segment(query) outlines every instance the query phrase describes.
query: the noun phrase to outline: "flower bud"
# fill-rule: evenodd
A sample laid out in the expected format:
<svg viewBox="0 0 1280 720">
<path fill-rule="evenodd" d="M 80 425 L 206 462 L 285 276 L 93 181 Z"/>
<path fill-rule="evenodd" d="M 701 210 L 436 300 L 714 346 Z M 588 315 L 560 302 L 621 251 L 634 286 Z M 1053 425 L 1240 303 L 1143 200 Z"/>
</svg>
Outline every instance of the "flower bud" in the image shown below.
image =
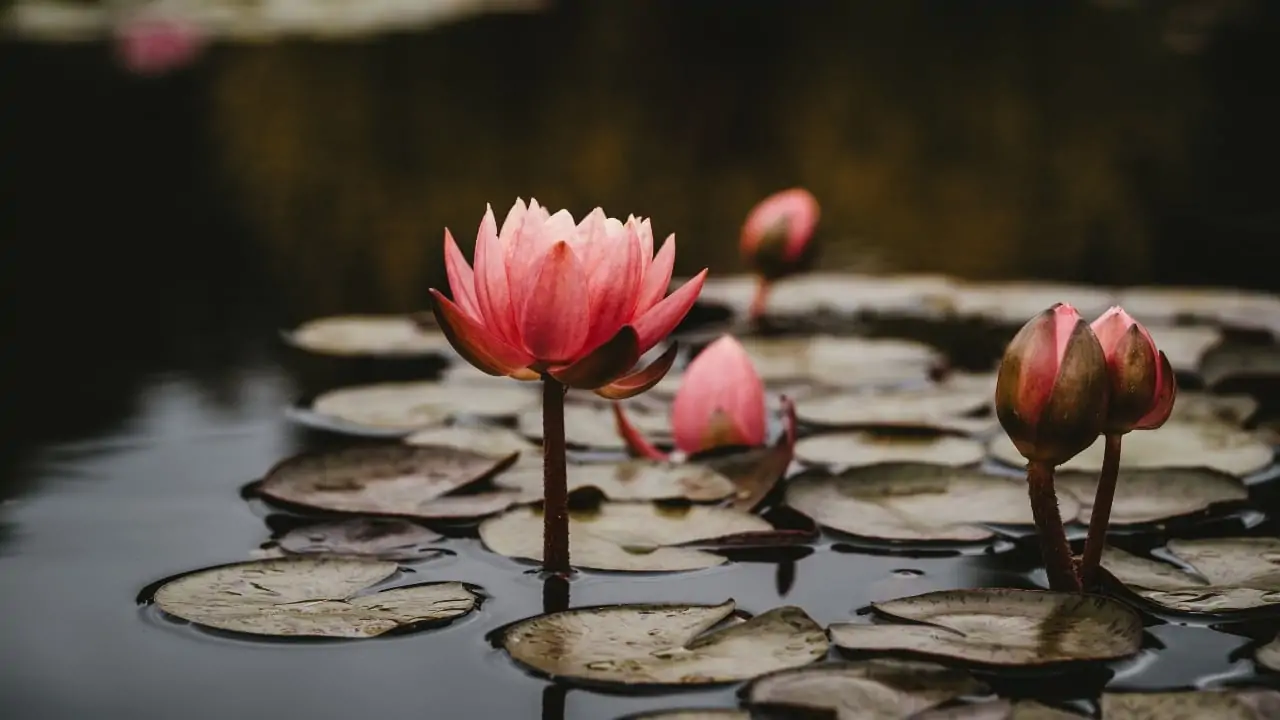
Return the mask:
<svg viewBox="0 0 1280 720">
<path fill-rule="evenodd" d="M 1176 379 L 1169 362 L 1163 352 L 1159 351 L 1148 331 L 1119 306 L 1111 308 L 1092 323 L 1091 327 L 1103 350 L 1110 380 L 1110 398 L 1104 432 L 1111 434 L 1123 434 L 1135 429 L 1152 429 L 1160 427 L 1170 416 L 1176 394 Z"/>
<path fill-rule="evenodd" d="M 817 201 L 810 192 L 802 188 L 792 188 L 769 196 L 756 205 L 749 214 L 741 232 L 740 250 L 747 265 L 765 281 L 771 281 L 806 270 L 814 262 L 817 245 L 811 241 L 820 213 Z"/>
<path fill-rule="evenodd" d="M 1067 461 L 1091 445 L 1102 431 L 1107 412 L 1110 383 L 1103 349 L 1089 326 L 1072 306 L 1059 303 L 1029 320 L 1012 340 L 1006 350 L 999 370 L 995 400 L 999 422 L 1021 454 L 1030 461 L 1057 466 Z"/>
</svg>

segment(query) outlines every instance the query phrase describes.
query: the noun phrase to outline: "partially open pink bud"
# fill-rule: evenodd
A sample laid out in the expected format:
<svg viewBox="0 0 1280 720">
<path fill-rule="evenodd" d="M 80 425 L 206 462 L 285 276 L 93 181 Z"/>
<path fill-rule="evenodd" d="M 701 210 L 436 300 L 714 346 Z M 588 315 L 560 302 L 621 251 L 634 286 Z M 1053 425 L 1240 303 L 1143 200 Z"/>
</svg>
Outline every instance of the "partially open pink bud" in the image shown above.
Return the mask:
<svg viewBox="0 0 1280 720">
<path fill-rule="evenodd" d="M 1111 308 L 1092 323 L 1091 327 L 1103 350 L 1110 378 L 1110 398 L 1104 432 L 1122 435 L 1134 429 L 1154 429 L 1162 425 L 1170 416 L 1176 394 L 1176 379 L 1168 360 L 1158 348 L 1148 331 L 1121 308 L 1117 306 Z"/>
<path fill-rule="evenodd" d="M 1030 461 L 1056 466 L 1065 462 L 1092 444 L 1102 432 L 1107 413 L 1110 382 L 1102 346 L 1088 325 L 1072 306 L 1059 303 L 1026 322 L 1006 349 L 999 371 L 995 399 L 998 421 L 1023 456 Z"/>
<path fill-rule="evenodd" d="M 775 280 L 807 269 L 816 256 L 816 244 L 811 242 L 820 213 L 818 202 L 810 192 L 802 188 L 792 188 L 771 195 L 756 205 L 749 214 L 741 231 L 740 248 L 744 261 L 765 280 Z"/>
<path fill-rule="evenodd" d="M 746 351 L 734 337 L 725 334 L 709 345 L 688 364 L 674 400 L 671 421 L 676 448 L 689 455 L 725 446 L 761 446 L 766 441 L 766 409 L 763 383 Z M 615 405 L 615 415 L 620 433 L 633 453 L 657 459 L 665 456 L 651 446 L 627 419 L 620 405 Z"/>
</svg>

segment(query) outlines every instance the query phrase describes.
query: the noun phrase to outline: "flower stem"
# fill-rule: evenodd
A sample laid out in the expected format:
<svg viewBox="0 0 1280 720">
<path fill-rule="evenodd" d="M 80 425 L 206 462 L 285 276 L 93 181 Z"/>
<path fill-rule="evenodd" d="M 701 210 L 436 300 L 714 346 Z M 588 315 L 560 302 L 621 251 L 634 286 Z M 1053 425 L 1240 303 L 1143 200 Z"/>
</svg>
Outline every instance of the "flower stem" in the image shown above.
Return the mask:
<svg viewBox="0 0 1280 720">
<path fill-rule="evenodd" d="M 768 296 L 771 288 L 771 283 L 767 280 L 763 278 L 757 278 L 757 284 L 748 311 L 748 319 L 753 324 L 758 324 L 762 319 L 765 314 Z"/>
<path fill-rule="evenodd" d="M 571 573 L 570 562 L 564 408 L 565 386 L 550 376 L 543 377 L 544 504 L 543 563 L 546 571 L 567 576 Z"/>
<path fill-rule="evenodd" d="M 1092 509 L 1090 522 L 1081 567 L 1081 580 L 1084 590 L 1093 587 L 1096 582 L 1110 517 L 1118 474 L 1122 440 L 1122 434 L 1106 434 L 1105 440 L 1104 460 Z"/>
<path fill-rule="evenodd" d="M 1050 589 L 1055 591 L 1080 592 L 1080 583 L 1076 573 L 1074 563 L 1059 510 L 1054 485 L 1054 468 L 1048 464 L 1032 462 L 1027 465 L 1027 476 L 1030 500 Z"/>
</svg>

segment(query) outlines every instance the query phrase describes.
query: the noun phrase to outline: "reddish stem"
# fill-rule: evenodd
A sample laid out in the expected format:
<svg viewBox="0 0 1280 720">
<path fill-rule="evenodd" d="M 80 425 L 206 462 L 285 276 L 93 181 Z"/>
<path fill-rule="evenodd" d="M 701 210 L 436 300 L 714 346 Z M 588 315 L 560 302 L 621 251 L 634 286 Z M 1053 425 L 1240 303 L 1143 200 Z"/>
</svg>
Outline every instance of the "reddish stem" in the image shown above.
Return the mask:
<svg viewBox="0 0 1280 720">
<path fill-rule="evenodd" d="M 1054 468 L 1048 464 L 1032 462 L 1027 465 L 1027 477 L 1031 507 L 1038 535 L 1050 589 L 1055 591 L 1080 592 L 1080 584 L 1058 507 L 1054 484 Z"/>
<path fill-rule="evenodd" d="M 762 277 L 757 279 L 757 285 L 750 304 L 748 312 L 748 318 L 751 323 L 758 323 L 762 318 L 766 310 L 767 300 L 771 286 L 770 282 Z"/>
<path fill-rule="evenodd" d="M 1091 518 L 1081 566 L 1081 580 L 1083 588 L 1088 589 L 1095 585 L 1105 542 L 1117 481 L 1121 452 L 1122 434 L 1106 434 L 1105 439 L 1104 460 L 1091 513 Z"/>
<path fill-rule="evenodd" d="M 564 410 L 565 386 L 549 376 L 544 376 L 543 383 L 544 506 L 544 541 L 543 562 L 545 571 L 566 576 L 571 573 L 570 562 L 567 482 Z"/>
</svg>

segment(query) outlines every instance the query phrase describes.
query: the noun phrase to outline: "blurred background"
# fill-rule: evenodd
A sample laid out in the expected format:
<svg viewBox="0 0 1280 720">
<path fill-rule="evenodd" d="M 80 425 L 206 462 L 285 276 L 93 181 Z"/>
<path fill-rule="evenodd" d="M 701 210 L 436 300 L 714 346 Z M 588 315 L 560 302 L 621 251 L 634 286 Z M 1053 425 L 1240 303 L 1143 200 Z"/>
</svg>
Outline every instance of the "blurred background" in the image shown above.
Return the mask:
<svg viewBox="0 0 1280 720">
<path fill-rule="evenodd" d="M 1280 4 L 1263 0 L 804 0 L 488 0 L 164 0 L 160 2 L 7 0 L 3 5 L 0 215 L 5 344 L 0 370 L 6 453 L 38 438 L 83 434 L 128 414 L 145 379 L 173 370 L 192 374 L 206 402 L 231 407 L 252 389 L 241 377 L 279 352 L 276 330 L 322 314 L 419 310 L 442 277 L 441 237 L 447 225 L 468 251 L 487 202 L 501 216 L 518 195 L 581 214 L 599 204 L 613 215 L 648 214 L 658 234 L 677 233 L 679 273 L 740 271 L 735 242 L 744 215 L 763 195 L 799 184 L 822 202 L 823 269 L 944 272 L 971 278 L 1037 278 L 1123 284 L 1158 282 L 1276 288 L 1280 103 L 1275 90 Z"/>
</svg>

